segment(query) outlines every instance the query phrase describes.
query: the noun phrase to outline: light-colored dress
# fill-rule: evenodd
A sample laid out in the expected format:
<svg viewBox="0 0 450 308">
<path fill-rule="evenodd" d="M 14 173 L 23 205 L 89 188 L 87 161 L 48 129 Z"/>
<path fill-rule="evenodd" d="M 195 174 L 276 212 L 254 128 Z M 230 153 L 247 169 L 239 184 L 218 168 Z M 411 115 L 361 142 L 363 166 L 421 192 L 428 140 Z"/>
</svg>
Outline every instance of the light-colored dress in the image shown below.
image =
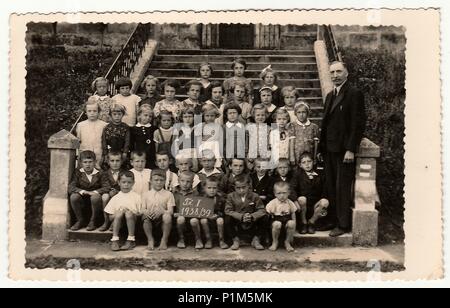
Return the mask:
<svg viewBox="0 0 450 308">
<path fill-rule="evenodd" d="M 178 121 L 180 117 L 180 115 L 182 108 L 181 104 L 182 103 L 177 100 L 170 102 L 169 102 L 165 99 L 155 104 L 154 110 L 155 116 L 158 117 L 163 110 L 170 112 L 173 116 L 176 121 Z"/>
<path fill-rule="evenodd" d="M 110 200 L 107 206 L 105 207 L 104 212 L 108 214 L 113 215 L 120 211 L 129 211 L 136 215 L 139 215 L 141 210 L 142 205 L 142 201 L 141 196 L 133 191 L 126 193 L 120 192 Z"/>
<path fill-rule="evenodd" d="M 112 98 L 113 102 L 118 103 L 122 105 L 126 108 L 126 113 L 121 121 L 131 127 L 135 126 L 137 122 L 137 112 L 139 108 L 139 103 L 142 99 L 138 96 L 133 94 L 128 96 L 124 96 L 120 94 L 118 94 Z"/>
<path fill-rule="evenodd" d="M 270 134 L 270 145 L 272 150 L 272 154 L 276 154 L 274 158 L 277 160 L 282 159 L 290 159 L 290 144 L 292 139 L 296 139 L 294 133 L 292 129 L 292 125 L 289 125 L 287 129 L 281 129 L 277 128 L 272 130 Z"/>
<path fill-rule="evenodd" d="M 112 103 L 112 98 L 108 95 L 103 96 L 99 96 L 97 93 L 89 98 L 89 100 L 93 100 L 98 103 L 99 107 L 100 107 L 99 118 L 101 120 L 108 123 L 111 121 L 110 112 L 110 107 Z"/>
<path fill-rule="evenodd" d="M 249 159 L 255 159 L 259 157 L 266 159 L 270 159 L 271 155 L 269 147 L 269 140 L 271 128 L 265 123 L 262 124 L 251 123 L 247 125 L 247 129 L 249 137 L 248 156 Z"/>
<path fill-rule="evenodd" d="M 143 198 L 144 194 L 150 190 L 150 184 L 151 170 L 149 169 L 145 169 L 142 171 L 138 171 L 134 169 L 131 169 L 133 170 L 129 170 L 134 174 L 135 180 L 135 182 L 133 186 L 133 191 L 138 194 Z"/>
<path fill-rule="evenodd" d="M 96 168 L 100 169 L 100 164 L 102 157 L 102 136 L 104 128 L 108 125 L 106 122 L 99 120 L 93 121 L 87 120 L 77 124 L 76 131 L 77 136 L 81 141 L 79 149 L 80 153 L 84 151 L 91 151 L 95 153 L 96 157 Z"/>
</svg>

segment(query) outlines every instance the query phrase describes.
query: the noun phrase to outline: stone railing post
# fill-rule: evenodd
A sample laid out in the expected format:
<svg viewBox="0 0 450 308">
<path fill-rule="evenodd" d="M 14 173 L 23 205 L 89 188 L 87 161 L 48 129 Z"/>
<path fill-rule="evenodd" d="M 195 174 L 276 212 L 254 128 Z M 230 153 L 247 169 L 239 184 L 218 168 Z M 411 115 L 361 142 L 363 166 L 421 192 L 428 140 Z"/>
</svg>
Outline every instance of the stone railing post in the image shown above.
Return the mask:
<svg viewBox="0 0 450 308">
<path fill-rule="evenodd" d="M 314 49 L 319 76 L 320 81 L 323 100 L 325 103 L 326 95 L 332 91 L 334 86 L 330 76 L 329 63 L 329 59 L 325 42 L 322 40 L 317 40 L 314 44 Z"/>
<path fill-rule="evenodd" d="M 48 147 L 50 150 L 51 159 L 50 166 L 50 175 L 49 190 L 44 200 L 42 239 L 55 241 L 67 239 L 67 234 L 69 219 L 69 210 L 68 187 L 74 170 L 76 157 L 76 151 L 79 147 L 80 143 L 77 138 L 66 130 L 62 130 L 50 137 L 48 143 Z"/>
<path fill-rule="evenodd" d="M 355 208 L 353 211 L 353 241 L 356 246 L 377 246 L 378 242 L 378 212 L 375 207 L 376 201 L 378 201 L 378 195 L 376 185 L 376 176 L 377 160 L 380 156 L 380 147 L 365 137 L 361 143 L 357 156 L 356 161 L 355 199 Z"/>
</svg>

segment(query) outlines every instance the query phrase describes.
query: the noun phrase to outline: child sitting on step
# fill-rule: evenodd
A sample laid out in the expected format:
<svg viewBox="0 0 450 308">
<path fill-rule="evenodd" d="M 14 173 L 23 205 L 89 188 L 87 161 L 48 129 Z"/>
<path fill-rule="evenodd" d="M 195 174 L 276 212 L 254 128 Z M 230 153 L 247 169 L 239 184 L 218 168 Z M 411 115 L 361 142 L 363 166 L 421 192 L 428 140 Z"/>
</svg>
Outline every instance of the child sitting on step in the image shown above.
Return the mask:
<svg viewBox="0 0 450 308">
<path fill-rule="evenodd" d="M 221 169 L 217 168 L 216 169 L 216 164 L 217 160 L 213 151 L 209 150 L 204 150 L 200 152 L 200 163 L 203 168 L 203 169 L 198 172 L 198 175 L 201 182 L 201 184 L 200 188 L 203 189 L 204 185 L 205 184 L 207 179 L 214 177 L 218 180 L 219 184 L 223 176 L 223 173 Z M 205 192 L 202 189 L 201 192 Z"/>
<path fill-rule="evenodd" d="M 158 118 L 162 111 L 167 111 L 171 113 L 174 119 L 174 120 L 178 122 L 180 116 L 181 108 L 181 103 L 176 99 L 176 95 L 178 90 L 180 86 L 177 80 L 169 79 L 163 83 L 162 87 L 164 91 L 165 98 L 161 101 L 156 104 L 154 110 L 155 116 Z"/>
<path fill-rule="evenodd" d="M 99 117 L 100 121 L 101 120 L 108 123 L 110 122 L 110 107 L 112 103 L 112 99 L 108 94 L 109 85 L 109 81 L 103 77 L 99 77 L 94 80 L 91 87 L 94 92 L 94 95 L 90 97 L 91 100 L 97 102 L 100 108 Z"/>
<path fill-rule="evenodd" d="M 211 92 L 213 84 L 210 80 L 211 77 L 213 73 L 213 69 L 211 65 L 208 63 L 202 63 L 199 67 L 198 73 L 200 78 L 199 79 L 199 80 L 202 85 L 199 101 L 200 100 L 201 103 L 204 103 L 211 99 Z"/>
<path fill-rule="evenodd" d="M 293 252 L 294 250 L 293 245 L 292 247 L 294 234 L 296 230 L 296 217 L 297 207 L 289 198 L 291 188 L 287 182 L 277 182 L 274 186 L 274 194 L 276 198 L 269 203 L 266 207 L 267 212 L 271 218 L 272 240 L 272 245 L 269 249 L 272 251 L 276 251 L 278 249 L 280 233 L 284 229 L 286 230 L 285 247 L 288 252 Z"/>
<path fill-rule="evenodd" d="M 235 158 L 230 160 L 229 161 L 229 165 L 227 166 L 229 170 L 226 175 L 223 176 L 219 186 L 219 190 L 226 195 L 235 191 L 235 189 L 236 179 L 240 176 L 244 174 L 247 174 L 246 169 L 246 160 L 243 158 Z"/>
<path fill-rule="evenodd" d="M 211 249 L 213 246 L 210 228 L 211 225 L 216 225 L 218 231 L 219 239 L 219 247 L 222 249 L 227 249 L 230 247 L 225 243 L 224 214 L 225 204 L 226 200 L 226 196 L 222 195 L 219 191 L 219 180 L 216 176 L 212 176 L 208 178 L 207 177 L 202 187 L 203 194 L 205 197 L 213 200 L 215 205 L 214 215 L 209 219 L 202 219 L 201 222 L 202 229 L 203 229 L 206 241 L 205 246 L 206 249 Z"/>
<path fill-rule="evenodd" d="M 174 193 L 175 201 L 177 207 L 177 211 L 174 215 L 175 219 L 176 217 L 178 236 L 179 238 L 177 246 L 180 250 L 186 248 L 185 239 L 185 234 L 186 224 L 190 224 L 194 233 L 195 237 L 195 249 L 203 249 L 204 247 L 201 237 L 200 220 L 197 218 L 187 218 L 183 216 L 178 211 L 181 207 L 184 198 L 199 196 L 197 189 L 193 189 L 193 184 L 195 173 L 188 171 L 181 173 L 179 180 L 179 186 Z"/>
<path fill-rule="evenodd" d="M 163 98 L 160 96 L 159 91 L 159 80 L 155 77 L 151 75 L 147 76 L 146 76 L 141 85 L 141 88 L 145 90 L 145 95 L 142 99 L 139 104 L 139 106 L 145 105 L 145 104 L 149 105 L 154 109 L 156 105 L 156 103 L 160 102 Z"/>
<path fill-rule="evenodd" d="M 127 250 L 131 250 L 136 247 L 135 238 L 135 229 L 136 219 L 140 212 L 142 204 L 141 196 L 133 191 L 134 179 L 134 174 L 130 171 L 125 171 L 120 174 L 119 178 L 120 192 L 112 198 L 105 209 L 105 213 L 110 214 L 110 220 L 113 221 L 113 236 L 111 242 L 111 247 L 112 251 Z M 128 237 L 126 243 L 121 248 L 119 242 L 120 240 L 119 235 L 124 221 L 125 219 L 128 232 Z"/>
<path fill-rule="evenodd" d="M 102 136 L 104 128 L 109 124 L 99 119 L 99 113 L 101 110 L 100 106 L 96 100 L 91 97 L 85 105 L 85 112 L 88 119 L 85 121 L 78 123 L 76 127 L 76 135 L 80 140 L 80 152 L 87 151 L 93 151 L 95 154 L 97 159 L 95 163 L 96 168 L 100 169 L 103 162 L 102 149 Z"/>
<path fill-rule="evenodd" d="M 252 246 L 257 250 L 264 250 L 264 248 L 261 244 L 261 239 L 264 235 L 267 214 L 263 203 L 259 196 L 251 191 L 251 182 L 248 175 L 242 175 L 237 177 L 235 183 L 235 192 L 228 194 L 225 209 L 225 223 L 228 227 L 233 240 L 232 250 L 238 250 L 240 247 L 240 240 L 243 234 L 247 234 L 251 236 L 252 240 Z"/>
<path fill-rule="evenodd" d="M 325 179 L 323 174 L 317 170 L 314 170 L 314 159 L 312 154 L 308 153 L 304 153 L 300 158 L 300 169 L 298 173 L 299 188 L 299 194 L 300 198 L 298 199 L 301 211 L 300 214 L 300 218 L 302 223 L 301 234 L 315 234 L 316 230 L 316 223 L 321 219 L 327 216 L 328 212 L 329 202 L 327 196 L 327 192 L 325 184 Z"/>
<path fill-rule="evenodd" d="M 107 155 L 108 161 L 109 169 L 102 174 L 102 181 L 104 186 L 109 188 L 109 192 L 107 192 L 102 195 L 103 209 L 105 209 L 110 200 L 116 195 L 120 192 L 119 177 L 120 173 L 124 171 L 122 168 L 123 159 L 122 157 L 122 153 L 118 152 L 111 152 Z M 104 222 L 103 226 L 98 230 L 101 232 L 105 232 L 111 227 L 112 232 L 112 227 L 111 222 L 109 218 L 109 214 L 104 212 Z"/>
<path fill-rule="evenodd" d="M 68 191 L 70 196 L 70 204 L 75 216 L 76 220 L 75 224 L 71 227 L 71 231 L 77 231 L 87 226 L 87 231 L 94 231 L 99 217 L 101 216 L 102 208 L 102 195 L 108 192 L 109 188 L 102 181 L 102 175 L 100 171 L 95 168 L 96 154 L 91 151 L 85 151 L 80 153 L 81 169 L 76 169 L 69 185 Z M 84 209 L 86 206 L 90 206 L 92 210 L 91 217 L 88 224 L 84 213 Z"/>
<path fill-rule="evenodd" d="M 164 189 L 166 181 L 166 173 L 162 170 L 153 170 L 151 177 L 151 190 L 144 195 L 141 213 L 143 222 L 143 228 L 148 241 L 148 250 L 154 250 L 155 246 L 155 242 L 153 232 L 155 228 L 162 228 L 162 236 L 159 248 L 159 250 L 167 250 L 168 246 L 168 242 L 172 226 L 172 220 L 175 204 L 175 200 L 172 193 Z"/>
<path fill-rule="evenodd" d="M 273 97 L 273 93 L 271 88 L 267 87 L 263 87 L 260 91 L 260 95 L 261 103 L 266 109 L 267 114 L 266 118 L 266 122 L 269 126 L 270 125 L 274 122 L 274 116 L 277 110 L 277 106 L 272 103 Z"/>
<path fill-rule="evenodd" d="M 252 106 L 252 100 L 251 93 L 253 92 L 253 88 L 252 84 L 250 80 L 244 77 L 246 71 L 248 67 L 246 61 L 242 58 L 238 58 L 233 61 L 231 67 L 235 76 L 225 80 L 223 85 L 225 92 L 225 102 L 227 102 L 231 99 L 233 101 L 232 97 L 234 93 L 235 85 L 238 82 L 242 84 L 245 89 L 245 91 L 248 96 L 248 101 Z"/>
<path fill-rule="evenodd" d="M 116 82 L 115 86 L 119 93 L 112 98 L 113 102 L 120 104 L 124 106 L 127 112 L 123 118 L 123 122 L 130 127 L 136 126 L 137 120 L 137 113 L 141 99 L 140 97 L 136 95 L 131 93 L 132 88 L 133 84 L 130 78 L 121 78 Z"/>
</svg>

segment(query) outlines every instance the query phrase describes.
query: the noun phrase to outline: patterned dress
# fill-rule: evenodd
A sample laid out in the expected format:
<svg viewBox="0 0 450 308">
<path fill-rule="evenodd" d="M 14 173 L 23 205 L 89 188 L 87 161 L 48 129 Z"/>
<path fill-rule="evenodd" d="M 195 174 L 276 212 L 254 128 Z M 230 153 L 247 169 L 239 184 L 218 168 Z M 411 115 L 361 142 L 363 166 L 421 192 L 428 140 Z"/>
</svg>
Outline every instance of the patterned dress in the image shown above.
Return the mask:
<svg viewBox="0 0 450 308">
<path fill-rule="evenodd" d="M 106 126 L 103 132 L 102 138 L 102 142 L 103 156 L 107 155 L 110 151 L 117 151 L 123 153 L 128 153 L 130 148 L 130 127 L 126 124 L 122 122 L 118 125 L 111 123 Z"/>
<path fill-rule="evenodd" d="M 291 123 L 294 136 L 295 136 L 295 156 L 297 165 L 300 161 L 300 158 L 303 153 L 308 152 L 312 154 L 314 153 L 314 138 L 319 138 L 320 134 L 319 128 L 316 124 L 312 123 L 308 120 L 304 125 L 298 121 Z"/>
<path fill-rule="evenodd" d="M 112 103 L 112 99 L 109 95 L 101 96 L 100 96 L 96 94 L 89 98 L 90 100 L 94 99 L 98 104 L 100 108 L 99 119 L 103 121 L 108 123 L 111 121 L 110 114 L 110 107 Z"/>
</svg>

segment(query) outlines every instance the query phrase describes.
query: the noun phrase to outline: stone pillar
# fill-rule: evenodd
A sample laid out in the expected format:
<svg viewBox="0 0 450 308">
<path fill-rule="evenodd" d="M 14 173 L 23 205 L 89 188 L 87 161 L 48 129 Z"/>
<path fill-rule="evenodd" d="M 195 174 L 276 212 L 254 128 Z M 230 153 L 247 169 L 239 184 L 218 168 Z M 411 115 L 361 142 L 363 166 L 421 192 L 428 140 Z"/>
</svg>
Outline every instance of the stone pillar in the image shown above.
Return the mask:
<svg viewBox="0 0 450 308">
<path fill-rule="evenodd" d="M 356 160 L 355 202 L 355 208 L 353 211 L 353 240 L 355 245 L 362 246 L 377 246 L 378 242 L 378 212 L 375 207 L 376 201 L 379 201 L 376 185 L 376 168 L 377 160 L 380 156 L 380 147 L 375 144 L 365 137 L 361 143 Z"/>
<path fill-rule="evenodd" d="M 319 40 L 314 43 L 314 49 L 318 70 L 321 86 L 323 100 L 325 104 L 327 94 L 331 92 L 334 86 L 330 76 L 329 63 L 329 59 L 325 43 L 323 40 Z"/>
<path fill-rule="evenodd" d="M 73 135 L 66 130 L 62 130 L 49 138 L 48 145 L 51 157 L 50 168 L 50 175 L 49 190 L 44 200 L 43 219 L 43 228 L 42 239 L 55 241 L 67 239 L 67 234 L 69 219 L 69 210 L 68 187 L 75 167 L 76 155 L 76 151 L 79 147 L 80 141 Z"/>
</svg>

